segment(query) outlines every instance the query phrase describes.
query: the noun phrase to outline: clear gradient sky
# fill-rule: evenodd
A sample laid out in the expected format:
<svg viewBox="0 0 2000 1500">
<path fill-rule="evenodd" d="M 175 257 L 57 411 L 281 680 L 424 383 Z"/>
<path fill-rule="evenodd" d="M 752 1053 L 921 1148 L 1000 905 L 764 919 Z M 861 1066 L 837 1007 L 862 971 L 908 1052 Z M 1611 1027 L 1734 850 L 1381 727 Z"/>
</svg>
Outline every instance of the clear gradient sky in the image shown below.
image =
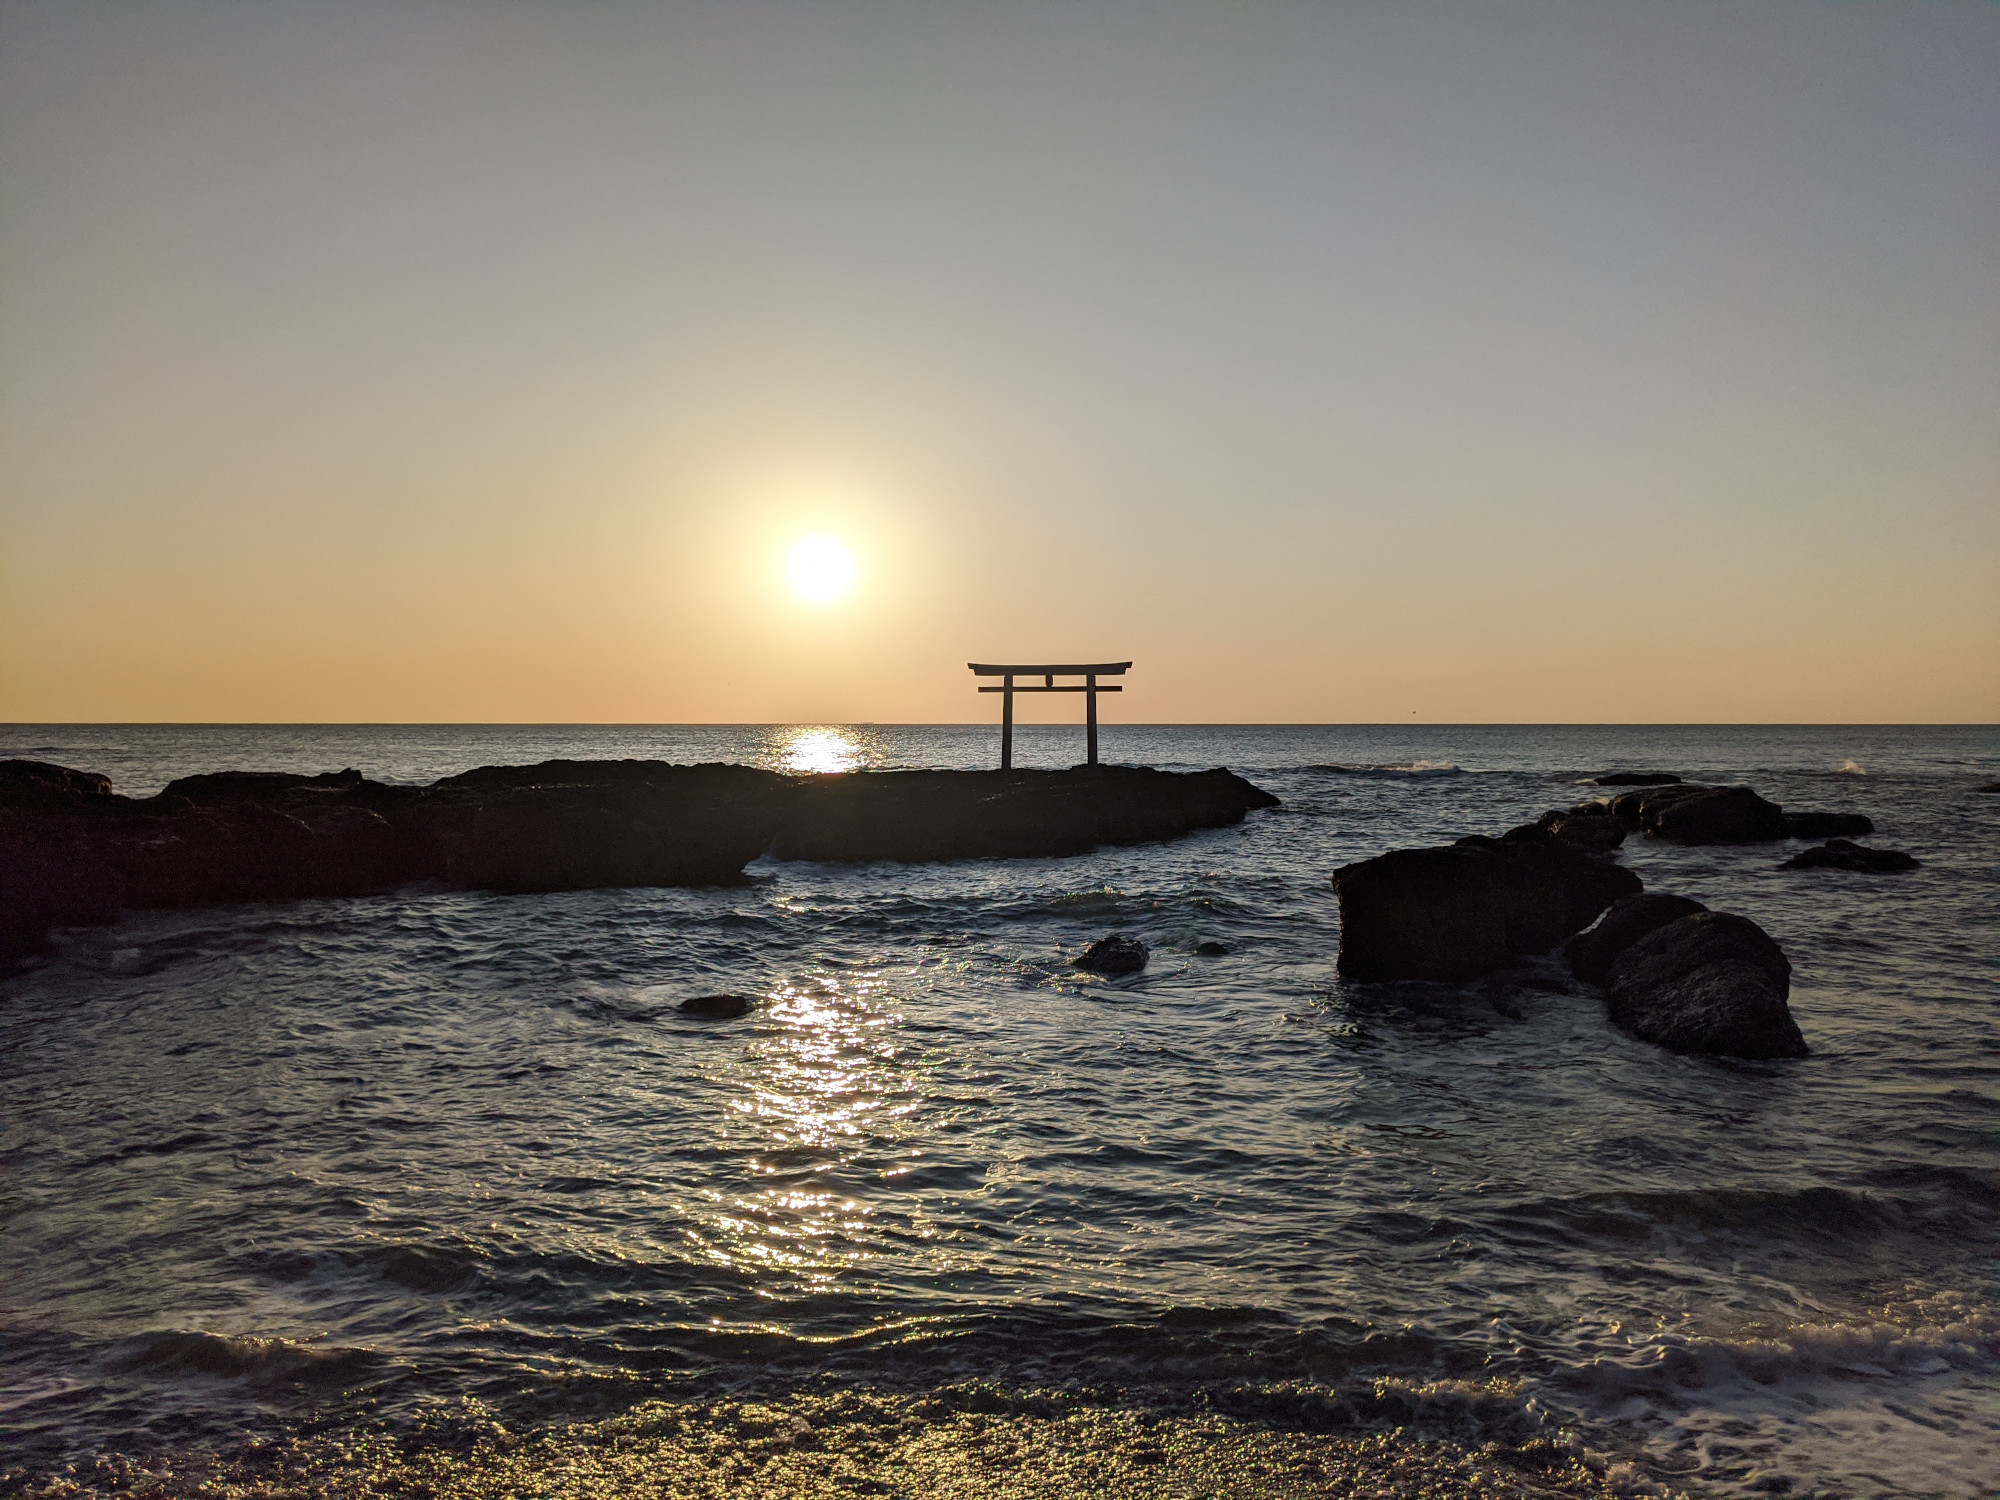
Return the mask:
<svg viewBox="0 0 2000 1500">
<path fill-rule="evenodd" d="M 1170 721 L 1992 721 L 2000 717 L 2000 5 L 1739 3 L 1216 4 L 855 0 L 706 4 L 0 0 L 0 720 L 951 722 L 992 718 L 963 663 L 1051 656 L 1139 663 L 1106 717 Z M 785 551 L 813 531 L 843 538 L 859 569 L 845 598 L 814 605 L 786 586 Z"/>
</svg>

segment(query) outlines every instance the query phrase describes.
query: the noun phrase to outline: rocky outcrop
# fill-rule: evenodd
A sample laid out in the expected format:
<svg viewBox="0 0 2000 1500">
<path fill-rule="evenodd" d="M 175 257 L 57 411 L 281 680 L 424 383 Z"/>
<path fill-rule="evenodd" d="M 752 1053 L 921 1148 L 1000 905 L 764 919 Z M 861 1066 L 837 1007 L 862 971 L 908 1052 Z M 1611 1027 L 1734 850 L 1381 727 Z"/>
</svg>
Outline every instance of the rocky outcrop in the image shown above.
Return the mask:
<svg viewBox="0 0 2000 1500">
<path fill-rule="evenodd" d="M 1616 772 L 1601 775 L 1591 780 L 1594 785 L 1610 787 L 1636 787 L 1677 784 L 1683 779 L 1675 774 L 1659 772 Z"/>
<path fill-rule="evenodd" d="M 1787 837 L 1797 839 L 1823 839 L 1835 837 L 1865 836 L 1874 833 L 1873 821 L 1862 814 L 1826 812 L 1784 813 L 1784 823 Z"/>
<path fill-rule="evenodd" d="M 1136 767 L 1099 766 L 1057 770 L 872 772 L 814 778 L 798 790 L 771 850 L 781 860 L 922 862 L 985 857 L 1032 857 L 1079 854 L 1099 846 L 1151 842 L 1239 822 L 1251 810 L 1277 805 L 1277 799 L 1224 769 L 1178 774 Z"/>
<path fill-rule="evenodd" d="M 1149 950 L 1143 942 L 1126 934 L 1114 934 L 1089 944 L 1073 962 L 1075 968 L 1104 976 L 1113 977 L 1136 973 L 1145 968 L 1149 958 Z"/>
<path fill-rule="evenodd" d="M 1733 914 L 1703 911 L 1663 925 L 1630 945 L 1613 961 L 1604 982 L 1611 1021 L 1634 1037 L 1679 1052 L 1759 1059 L 1804 1057 L 1809 1051 L 1787 1005 L 1791 967 L 1776 943 L 1754 923 Z"/>
<path fill-rule="evenodd" d="M 1921 868 L 1921 862 L 1906 852 L 1863 847 L 1844 839 L 1830 839 L 1823 845 L 1801 851 L 1779 866 L 1783 869 L 1803 869 L 1824 868 L 1871 873 L 1908 871 Z"/>
<path fill-rule="evenodd" d="M 1811 811 L 1788 813 L 1747 787 L 1716 787 L 1677 782 L 1639 787 L 1576 807 L 1575 814 L 1608 814 L 1628 828 L 1655 838 L 1688 845 L 1703 845 L 1773 841 L 1786 838 L 1821 838 L 1873 832 L 1872 822 L 1861 814 Z"/>
<path fill-rule="evenodd" d="M 1708 910 L 1702 903 L 1687 897 L 1672 894 L 1648 892 L 1624 896 L 1612 905 L 1594 925 L 1570 939 L 1563 952 L 1574 976 L 1591 984 L 1603 984 L 1613 962 L 1637 941 L 1654 931 L 1684 917 Z"/>
<path fill-rule="evenodd" d="M 1553 840 L 1511 841 L 1472 837 L 1442 848 L 1397 851 L 1344 867 L 1332 876 L 1343 924 L 1337 971 L 1356 980 L 1417 979 L 1455 982 L 1488 972 L 1516 956 L 1549 950 L 1587 925 L 1619 897 L 1641 890 L 1640 877 L 1606 860 Z"/>
<path fill-rule="evenodd" d="M 483 768 L 435 783 L 421 813 L 425 840 L 442 854 L 441 877 L 455 884 L 512 893 L 631 886 L 698 886 L 736 883 L 747 863 L 763 854 L 779 830 L 796 789 L 791 778 L 747 767 L 724 765 L 677 766 L 645 761 L 595 762 L 554 761 L 528 768 Z"/>
<path fill-rule="evenodd" d="M 480 768 L 424 787 L 386 786 L 351 770 L 316 775 L 229 772 L 181 778 L 150 799 L 118 797 L 105 777 L 36 761 L 0 761 L 0 973 L 44 951 L 51 928 L 113 921 L 119 909 L 366 894 L 425 879 L 513 893 L 634 885 L 704 885 L 735 881 L 747 863 L 772 849 L 782 858 L 857 861 L 1075 854 L 1097 846 L 1161 839 L 1234 823 L 1277 800 L 1224 769 L 1189 775 L 1122 766 L 1012 772 L 902 772 L 806 778 L 730 765 L 674 766 L 648 761 L 549 761 L 536 766 Z"/>
</svg>

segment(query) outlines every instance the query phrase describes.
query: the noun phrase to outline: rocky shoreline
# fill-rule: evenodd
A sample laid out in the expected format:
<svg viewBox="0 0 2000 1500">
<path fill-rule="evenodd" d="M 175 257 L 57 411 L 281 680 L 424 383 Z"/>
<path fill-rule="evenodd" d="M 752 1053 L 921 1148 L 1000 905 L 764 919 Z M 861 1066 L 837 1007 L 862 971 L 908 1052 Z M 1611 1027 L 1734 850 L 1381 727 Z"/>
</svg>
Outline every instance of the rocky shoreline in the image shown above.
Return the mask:
<svg viewBox="0 0 2000 1500">
<path fill-rule="evenodd" d="M 485 767 L 418 787 L 375 782 L 354 770 L 319 775 L 231 772 L 186 777 L 148 798 L 121 797 L 102 775 L 18 758 L 0 762 L 0 973 L 46 951 L 53 927 L 109 924 L 123 909 L 200 906 L 245 901 L 367 895 L 423 881 L 504 892 L 732 884 L 757 857 L 838 862 L 1064 856 L 1102 846 L 1151 842 L 1234 823 L 1278 800 L 1225 769 L 1183 774 L 1121 766 L 999 771 L 894 771 L 799 777 L 730 764 L 674 765 L 651 761 L 550 761 L 527 767 Z"/>
</svg>

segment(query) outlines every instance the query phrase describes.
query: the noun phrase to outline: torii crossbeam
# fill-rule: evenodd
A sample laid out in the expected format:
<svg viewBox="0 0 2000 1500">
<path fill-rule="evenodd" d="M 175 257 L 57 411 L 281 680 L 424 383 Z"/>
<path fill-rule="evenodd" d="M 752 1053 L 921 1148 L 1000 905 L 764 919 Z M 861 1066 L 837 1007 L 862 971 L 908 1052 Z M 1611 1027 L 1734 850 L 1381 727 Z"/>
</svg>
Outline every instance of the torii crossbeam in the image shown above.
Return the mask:
<svg viewBox="0 0 2000 1500">
<path fill-rule="evenodd" d="M 978 688 L 980 693 L 999 693 L 1003 695 L 1001 770 L 1011 769 L 1013 728 L 1013 696 L 1017 693 L 1085 693 L 1087 706 L 1087 764 L 1096 765 L 1098 760 L 1096 695 L 1123 691 L 1121 685 L 1099 685 L 1099 676 L 1122 676 L 1132 665 L 1130 661 L 1119 663 L 1077 664 L 967 664 L 977 676 L 1001 676 L 1003 686 Z M 1015 677 L 1043 677 L 1042 685 L 1016 686 Z M 1083 685 L 1056 685 L 1056 677 L 1084 677 Z"/>
</svg>

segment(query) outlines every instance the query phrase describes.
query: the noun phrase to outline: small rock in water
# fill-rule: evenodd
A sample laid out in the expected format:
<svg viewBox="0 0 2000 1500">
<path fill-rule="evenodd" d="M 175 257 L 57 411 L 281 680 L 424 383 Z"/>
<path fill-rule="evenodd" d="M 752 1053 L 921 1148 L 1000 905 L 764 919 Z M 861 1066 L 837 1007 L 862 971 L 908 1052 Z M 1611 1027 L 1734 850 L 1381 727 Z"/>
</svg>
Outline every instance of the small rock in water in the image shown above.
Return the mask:
<svg viewBox="0 0 2000 1500">
<path fill-rule="evenodd" d="M 1228 954 L 1232 951 L 1227 944 L 1213 940 L 1204 940 L 1196 945 L 1196 954 L 1203 956 L 1223 956 Z"/>
<path fill-rule="evenodd" d="M 1832 838 L 1820 846 L 1804 850 L 1781 864 L 1780 869 L 1828 868 L 1864 872 L 1906 871 L 1920 868 L 1920 861 L 1902 851 L 1871 849 L 1840 838 Z"/>
<path fill-rule="evenodd" d="M 1073 963 L 1076 968 L 1106 976 L 1118 976 L 1139 972 L 1147 965 L 1149 950 L 1143 942 L 1126 934 L 1116 934 L 1091 943 Z"/>
<path fill-rule="evenodd" d="M 1974 789 L 1976 793 L 1992 794 L 2000 793 L 2000 780 L 1996 780 L 1984 784 Z"/>
<path fill-rule="evenodd" d="M 755 1002 L 747 997 L 730 994 L 716 994 L 691 997 L 681 1002 L 678 1008 L 683 1014 L 699 1018 L 727 1019 L 741 1017 L 755 1008 Z"/>
<path fill-rule="evenodd" d="M 1645 786 L 1677 784 L 1683 779 L 1675 774 L 1660 772 L 1613 772 L 1592 779 L 1592 784 L 1600 786 Z"/>
</svg>

